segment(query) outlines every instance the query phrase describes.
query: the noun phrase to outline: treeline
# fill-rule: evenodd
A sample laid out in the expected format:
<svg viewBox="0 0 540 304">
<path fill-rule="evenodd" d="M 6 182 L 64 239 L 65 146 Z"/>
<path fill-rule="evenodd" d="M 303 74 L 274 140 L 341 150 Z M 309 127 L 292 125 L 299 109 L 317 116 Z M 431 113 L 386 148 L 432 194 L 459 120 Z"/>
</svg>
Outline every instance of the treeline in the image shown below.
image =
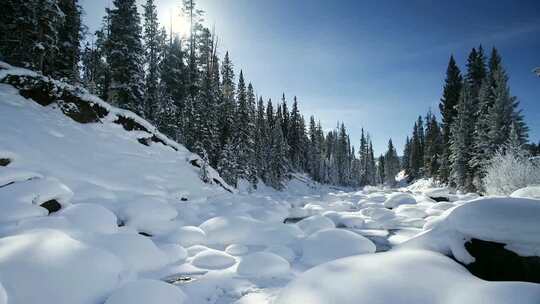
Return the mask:
<svg viewBox="0 0 540 304">
<path fill-rule="evenodd" d="M 496 48 L 492 49 L 489 59 L 485 56 L 482 46 L 472 49 L 467 59 L 465 76 L 462 73 L 452 56 L 447 67 L 443 96 L 439 105 L 442 122 L 438 123 L 431 111 L 423 118 L 419 116 L 414 125 L 411 139 L 407 138 L 404 150 L 403 167 L 410 181 L 423 177 L 432 177 L 465 191 L 483 191 L 483 179 L 492 158 L 509 142 L 518 143 L 525 148 L 528 138 L 528 130 L 519 106 L 519 102 L 510 92 L 508 77 L 502 64 L 501 57 Z M 536 153 L 538 147 L 530 144 L 531 152 Z"/>
<path fill-rule="evenodd" d="M 193 0 L 183 0 L 181 4 L 181 18 L 188 18 L 190 25 L 190 35 L 180 38 L 160 25 L 154 0 L 146 0 L 140 17 L 135 0 L 113 0 L 111 8 L 106 8 L 101 28 L 84 39 L 80 7 L 76 0 L 7 0 L 0 24 L 0 58 L 12 64 L 30 68 L 47 75 L 83 85 L 101 98 L 117 106 L 137 113 L 158 127 L 161 131 L 200 155 L 208 166 L 216 168 L 225 180 L 236 187 L 241 179 L 247 181 L 253 189 L 261 181 L 279 190 L 293 172 L 306 173 L 318 182 L 343 186 L 373 185 L 384 181 L 384 169 L 377 168 L 369 135 L 362 133 L 359 151 L 355 151 L 344 125 L 338 124 L 337 129 L 324 133 L 320 122 L 311 116 L 308 123 L 300 112 L 296 96 L 289 103 L 284 95 L 277 104 L 256 95 L 254 87 L 241 70 L 237 75 L 228 52 L 220 58 L 217 35 L 204 25 L 204 12 L 197 8 Z M 394 161 L 390 159 L 388 168 L 393 168 Z M 78 47 L 85 40 L 84 48 Z"/>
</svg>

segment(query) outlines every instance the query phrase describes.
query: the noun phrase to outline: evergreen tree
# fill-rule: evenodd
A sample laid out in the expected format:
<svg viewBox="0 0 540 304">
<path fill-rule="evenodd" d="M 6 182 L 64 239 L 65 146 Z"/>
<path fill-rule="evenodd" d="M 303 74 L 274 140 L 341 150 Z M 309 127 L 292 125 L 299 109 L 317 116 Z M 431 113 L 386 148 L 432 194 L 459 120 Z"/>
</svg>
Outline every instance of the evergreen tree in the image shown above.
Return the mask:
<svg viewBox="0 0 540 304">
<path fill-rule="evenodd" d="M 270 172 L 270 177 L 269 182 L 272 187 L 279 190 L 283 189 L 283 181 L 285 180 L 287 171 L 286 160 L 287 151 L 286 147 L 287 145 L 284 137 L 282 131 L 282 125 L 281 116 L 278 115 L 272 129 L 271 144 Z"/>
<path fill-rule="evenodd" d="M 441 154 L 442 154 L 442 136 L 439 125 L 437 121 L 435 116 L 429 111 L 426 117 L 426 128 L 424 150 L 424 175 L 427 177 L 435 177 L 439 171 Z"/>
<path fill-rule="evenodd" d="M 239 178 L 248 180 L 253 174 L 252 170 L 256 169 L 252 167 L 254 151 L 253 148 L 254 144 L 252 132 L 254 130 L 254 126 L 250 116 L 250 110 L 243 73 L 240 71 L 239 79 L 237 89 L 237 124 L 235 130 L 235 146 L 238 156 L 238 162 Z"/>
<path fill-rule="evenodd" d="M 225 145 L 222 151 L 218 165 L 217 169 L 221 177 L 230 185 L 237 188 L 238 181 L 238 177 L 237 172 L 238 172 L 237 163 L 237 155 L 235 151 L 234 147 L 230 140 L 228 140 Z"/>
<path fill-rule="evenodd" d="M 76 0 L 58 0 L 58 8 L 62 11 L 63 15 L 62 21 L 58 27 L 58 52 L 55 56 L 54 66 L 51 74 L 53 77 L 66 79 L 73 82 L 79 80 L 79 74 L 78 65 L 80 58 L 80 41 L 82 29 L 81 20 L 81 9 Z"/>
<path fill-rule="evenodd" d="M 385 159 L 384 155 L 381 154 L 378 159 L 377 168 L 377 183 L 380 184 L 384 184 L 386 180 L 385 171 Z"/>
<path fill-rule="evenodd" d="M 299 111 L 298 106 L 297 98 L 294 97 L 293 105 L 290 116 L 285 114 L 287 110 L 286 109 L 286 104 L 284 103 L 283 111 L 285 117 L 287 117 L 289 125 L 288 128 L 288 143 L 290 148 L 289 151 L 289 158 L 294 169 L 298 170 L 302 169 L 301 163 L 302 153 L 303 152 L 302 141 L 304 130 L 302 130 L 304 127 L 302 123 L 302 118 Z"/>
<path fill-rule="evenodd" d="M 469 165 L 469 159 L 471 159 L 474 129 L 474 114 L 473 107 L 474 99 L 469 84 L 464 84 L 457 108 L 457 115 L 451 128 L 450 147 L 450 152 L 451 173 L 450 178 L 451 184 L 462 190 L 469 191 L 473 191 L 474 187 L 472 181 L 472 171 Z"/>
<path fill-rule="evenodd" d="M 453 122 L 457 114 L 456 107 L 458 103 L 463 81 L 460 71 L 452 55 L 447 66 L 445 83 L 443 91 L 443 96 L 439 105 L 440 112 L 442 117 L 442 151 L 440 163 L 440 169 L 438 175 L 442 182 L 447 182 L 449 174 L 449 161 L 450 129 Z"/>
<path fill-rule="evenodd" d="M 260 97 L 257 106 L 257 110 L 255 122 L 255 126 L 256 134 L 254 139 L 255 141 L 255 149 L 257 168 L 257 173 L 259 177 L 266 183 L 269 177 L 267 173 L 269 166 L 268 161 L 268 157 L 269 153 L 267 153 L 268 148 L 270 145 L 270 131 L 267 120 L 265 116 L 266 115 L 265 108 L 262 97 Z"/>
<path fill-rule="evenodd" d="M 399 156 L 398 158 L 397 153 L 394 147 L 391 138 L 388 143 L 388 148 L 386 153 L 384 157 L 384 168 L 385 184 L 392 186 L 396 184 L 395 176 L 399 173 L 400 167 Z"/>
<path fill-rule="evenodd" d="M 158 91 L 162 52 L 164 40 L 159 29 L 159 23 L 157 15 L 157 9 L 154 3 L 154 0 L 147 0 L 143 7 L 144 11 L 144 18 L 143 35 L 145 54 L 144 61 L 146 68 L 144 91 L 143 113 L 145 118 L 150 121 L 155 122 L 158 106 L 160 96 Z"/>
<path fill-rule="evenodd" d="M 110 101 L 117 106 L 133 111 L 141 115 L 143 108 L 142 106 L 143 94 L 142 90 L 144 82 L 143 59 L 143 51 L 141 41 L 141 31 L 140 20 L 135 0 L 113 0 L 115 7 L 110 13 L 110 38 L 109 36 L 110 51 L 108 60 L 111 70 Z"/>
<path fill-rule="evenodd" d="M 226 141 L 232 138 L 235 121 L 236 103 L 234 96 L 235 89 L 234 78 L 234 69 L 228 53 L 226 52 L 221 68 L 222 84 L 221 82 L 222 100 L 220 110 L 221 114 L 219 123 L 220 127 L 220 136 L 222 147 Z"/>
</svg>

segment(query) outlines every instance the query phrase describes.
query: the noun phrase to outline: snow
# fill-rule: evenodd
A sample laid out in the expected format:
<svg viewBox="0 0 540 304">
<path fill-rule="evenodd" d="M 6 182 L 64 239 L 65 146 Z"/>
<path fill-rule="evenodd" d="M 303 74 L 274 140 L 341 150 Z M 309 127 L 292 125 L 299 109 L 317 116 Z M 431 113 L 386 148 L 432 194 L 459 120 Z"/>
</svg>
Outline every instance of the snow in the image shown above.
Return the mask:
<svg viewBox="0 0 540 304">
<path fill-rule="evenodd" d="M 301 259 L 302 263 L 311 266 L 327 262 L 336 259 L 348 256 L 360 254 L 373 253 L 376 249 L 374 244 L 368 239 L 358 234 L 346 230 L 336 229 L 327 229 L 314 233 L 302 241 L 302 250 L 303 254 Z"/>
<path fill-rule="evenodd" d="M 293 262 L 296 258 L 297 256 L 294 250 L 287 246 L 279 245 L 275 245 L 277 246 L 273 246 L 266 248 L 268 249 L 264 250 L 275 254 L 283 258 L 289 262 L 289 263 Z"/>
<path fill-rule="evenodd" d="M 271 252 L 257 252 L 243 257 L 239 263 L 237 269 L 237 273 L 242 276 L 262 278 L 280 276 L 287 273 L 290 268 L 289 262 L 285 259 Z"/>
<path fill-rule="evenodd" d="M 236 263 L 236 259 L 232 256 L 222 251 L 212 249 L 208 249 L 200 252 L 196 254 L 193 258 L 192 263 L 195 267 L 206 269 L 222 269 L 230 267 Z"/>
<path fill-rule="evenodd" d="M 247 246 L 239 244 L 230 244 L 225 250 L 225 252 L 231 255 L 236 256 L 241 256 L 246 254 L 249 252 L 249 248 Z"/>
<path fill-rule="evenodd" d="M 47 201 L 55 199 L 63 206 L 68 205 L 74 193 L 64 184 L 53 178 L 45 178 L 43 179 L 33 179 L 25 182 L 15 183 L 8 186 L 4 187 L 0 193 L 0 201 L 7 201 L 16 202 L 24 204 L 32 204 L 39 205 Z"/>
<path fill-rule="evenodd" d="M 313 215 L 298 222 L 297 225 L 306 235 L 310 235 L 315 232 L 322 230 L 331 228 L 335 228 L 335 223 L 326 216 L 318 215 Z"/>
<path fill-rule="evenodd" d="M 415 198 L 411 194 L 405 193 L 394 193 L 390 195 L 389 195 L 384 203 L 384 207 L 389 208 L 395 208 L 401 205 L 408 204 L 415 204 L 416 202 Z"/>
<path fill-rule="evenodd" d="M 350 257 L 338 260 L 313 268 L 302 274 L 285 288 L 273 303 L 278 304 L 295 304 L 299 303 L 322 304 L 334 303 L 347 304 L 367 303 L 376 304 L 400 303 L 433 304 L 485 303 L 496 304 L 511 303 L 530 304 L 537 303 L 540 298 L 540 289 L 537 284 L 517 282 L 488 282 L 475 278 L 464 268 L 450 259 L 440 254 L 427 251 L 408 250 Z"/>
<path fill-rule="evenodd" d="M 9 303 L 45 303 L 70 304 L 74 303 L 91 304 L 103 302 L 107 294 L 113 290 L 119 283 L 123 275 L 123 267 L 119 258 L 105 251 L 76 240 L 59 230 L 41 229 L 6 237 L 0 239 L 0 280 L 8 295 Z"/>
<path fill-rule="evenodd" d="M 255 231 L 260 229 L 261 222 L 249 217 L 243 216 L 218 216 L 210 219 L 201 224 L 200 227 L 205 233 L 207 237 L 207 242 L 210 244 L 225 244 L 241 243 L 245 244 L 250 242 Z"/>
<path fill-rule="evenodd" d="M 175 244 L 162 244 L 157 246 L 166 256 L 169 264 L 183 262 L 185 261 L 188 255 L 187 250 L 183 247 L 179 245 Z"/>
<path fill-rule="evenodd" d="M 91 232 L 102 233 L 115 233 L 118 229 L 116 215 L 107 209 L 97 204 L 86 204 L 77 204 L 69 206 L 58 214 L 64 217 L 79 229 Z"/>
<path fill-rule="evenodd" d="M 506 244 L 506 248 L 513 251 L 522 256 L 535 255 L 540 255 L 540 224 L 540 200 L 520 198 L 490 197 L 477 199 L 448 210 L 439 218 L 426 225 L 425 232 L 402 245 L 407 248 L 425 248 L 447 254 L 451 253 L 460 261 L 467 264 L 474 262 L 474 258 L 464 249 L 464 243 L 472 238 Z"/>
<path fill-rule="evenodd" d="M 44 177 L 41 174 L 29 171 L 23 170 L 7 167 L 3 168 L 0 168 L 0 187 L 4 186 L 11 183 L 24 181 L 35 178 L 40 178 Z"/>
<path fill-rule="evenodd" d="M 529 187 L 522 188 L 515 191 L 509 196 L 513 197 L 524 198 L 529 198 L 540 199 L 540 186 L 527 186 Z"/>
<path fill-rule="evenodd" d="M 186 296 L 180 289 L 169 284 L 159 281 L 145 279 L 147 280 L 139 280 L 127 283 L 116 291 L 106 300 L 105 304 L 141 304 L 156 303 L 179 304 L 188 303 Z"/>
<path fill-rule="evenodd" d="M 177 243 L 185 247 L 189 247 L 193 245 L 201 244 L 205 244 L 206 240 L 206 235 L 204 231 L 198 227 L 194 226 L 183 226 L 176 229 L 168 234 L 168 235 L 164 237 L 164 240 L 171 243 Z"/>
</svg>

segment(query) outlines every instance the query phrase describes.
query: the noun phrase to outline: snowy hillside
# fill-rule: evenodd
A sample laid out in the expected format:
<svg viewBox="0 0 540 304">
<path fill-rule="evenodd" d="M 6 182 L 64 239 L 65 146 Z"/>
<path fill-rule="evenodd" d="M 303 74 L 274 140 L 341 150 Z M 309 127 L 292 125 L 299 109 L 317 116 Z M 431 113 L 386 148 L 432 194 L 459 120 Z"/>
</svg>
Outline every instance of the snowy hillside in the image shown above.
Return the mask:
<svg viewBox="0 0 540 304">
<path fill-rule="evenodd" d="M 0 304 L 45 304 L 232 303 L 242 304 L 329 303 L 415 303 L 438 304 L 476 303 L 540 303 L 540 240 L 540 194 L 537 186 L 519 190 L 509 198 L 480 198 L 475 194 L 456 194 L 428 180 L 421 180 L 408 188 L 388 189 L 372 187 L 350 192 L 319 185 L 300 175 L 291 180 L 286 191 L 280 192 L 261 186 L 256 193 L 242 193 L 232 189 L 209 167 L 212 183 L 203 183 L 200 178 L 201 159 L 154 130 L 153 126 L 132 113 L 115 108 L 77 88 L 49 80 L 31 72 L 2 64 L 0 72 L 0 231 Z"/>
</svg>

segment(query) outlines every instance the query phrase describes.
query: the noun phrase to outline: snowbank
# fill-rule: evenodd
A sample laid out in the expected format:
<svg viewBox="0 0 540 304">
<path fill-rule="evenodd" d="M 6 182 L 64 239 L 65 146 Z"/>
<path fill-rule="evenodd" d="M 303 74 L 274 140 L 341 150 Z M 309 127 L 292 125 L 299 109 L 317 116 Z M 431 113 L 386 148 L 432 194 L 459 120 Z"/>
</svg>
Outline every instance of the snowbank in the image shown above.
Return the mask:
<svg viewBox="0 0 540 304">
<path fill-rule="evenodd" d="M 415 198 L 411 194 L 405 193 L 391 193 L 393 194 L 389 195 L 384 203 L 384 207 L 389 208 L 395 208 L 401 205 L 408 204 L 416 204 L 416 202 Z"/>
<path fill-rule="evenodd" d="M 540 199 L 540 186 L 527 186 L 529 187 L 522 188 L 515 191 L 509 196 L 513 197 L 522 198 L 527 198 Z"/>
<path fill-rule="evenodd" d="M 198 268 L 209 269 L 222 269 L 230 267 L 236 263 L 236 259 L 232 256 L 222 251 L 212 249 L 208 249 L 198 253 L 193 257 L 192 264 Z"/>
<path fill-rule="evenodd" d="M 0 239 L 0 280 L 8 295 L 9 303 L 15 303 L 36 304 L 40 303 L 71 304 L 75 303 L 88 304 L 102 303 L 107 294 L 118 285 L 123 273 L 123 268 L 120 259 L 106 251 L 92 247 L 74 239 L 62 232 L 55 230 L 34 230 L 29 232 L 7 237 Z"/>
<path fill-rule="evenodd" d="M 154 280 L 140 280 L 132 282 L 126 284 L 112 294 L 104 304 L 143 304 L 154 303 L 179 304 L 188 303 L 185 294 L 178 288 L 173 285 Z"/>
<path fill-rule="evenodd" d="M 302 263 L 312 266 L 340 258 L 353 255 L 369 253 L 374 253 L 376 249 L 375 245 L 368 239 L 353 232 L 341 229 L 325 229 L 327 230 L 318 231 L 302 241 L 302 250 L 303 254 L 301 259 Z"/>
<path fill-rule="evenodd" d="M 509 303 L 536 304 L 540 298 L 540 289 L 537 284 L 517 282 L 488 282 L 480 280 L 473 276 L 464 268 L 450 259 L 440 254 L 426 251 L 407 251 L 406 250 L 345 258 L 315 267 L 302 274 L 285 288 L 273 304 L 296 304 L 300 303 L 321 304 L 335 303 L 348 304 L 368 303 L 373 304 L 405 303 L 426 304 L 451 304 L 474 303 L 507 304 Z"/>
</svg>

